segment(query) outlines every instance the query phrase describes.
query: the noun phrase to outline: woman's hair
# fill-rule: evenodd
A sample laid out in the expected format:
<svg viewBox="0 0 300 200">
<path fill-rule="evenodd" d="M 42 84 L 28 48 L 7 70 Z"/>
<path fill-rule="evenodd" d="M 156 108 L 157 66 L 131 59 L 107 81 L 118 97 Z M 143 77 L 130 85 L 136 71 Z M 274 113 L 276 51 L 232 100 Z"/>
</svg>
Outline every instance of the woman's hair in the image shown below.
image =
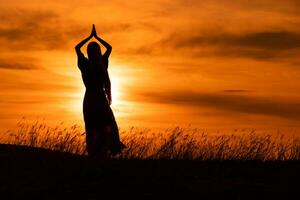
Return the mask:
<svg viewBox="0 0 300 200">
<path fill-rule="evenodd" d="M 102 55 L 100 46 L 99 45 L 97 42 L 90 42 L 87 47 L 87 52 L 89 60 L 90 59 L 94 59 L 101 58 Z"/>
<path fill-rule="evenodd" d="M 101 49 L 98 43 L 96 42 L 90 42 L 87 47 L 87 50 L 88 58 L 94 60 L 94 61 L 96 60 L 100 61 L 101 64 L 102 62 L 102 56 Z M 101 71 L 104 73 L 102 73 L 104 84 L 105 85 L 103 85 L 106 92 L 110 95 L 111 85 L 107 69 L 103 67 Z"/>
</svg>

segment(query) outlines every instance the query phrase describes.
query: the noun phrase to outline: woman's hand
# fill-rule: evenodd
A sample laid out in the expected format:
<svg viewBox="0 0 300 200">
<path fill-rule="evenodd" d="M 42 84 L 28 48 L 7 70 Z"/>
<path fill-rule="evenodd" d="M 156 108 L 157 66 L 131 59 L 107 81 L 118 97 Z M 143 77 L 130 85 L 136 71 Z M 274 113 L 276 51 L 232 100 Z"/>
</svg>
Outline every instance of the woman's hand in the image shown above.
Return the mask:
<svg viewBox="0 0 300 200">
<path fill-rule="evenodd" d="M 94 37 L 92 36 L 97 37 L 96 29 L 94 23 L 92 27 L 91 37 Z"/>
<path fill-rule="evenodd" d="M 99 37 L 98 36 L 96 32 L 96 29 L 94 24 L 93 23 L 92 34 L 106 49 L 106 52 L 102 55 L 108 58 L 111 53 L 112 49 L 112 46 L 105 41 Z"/>
<path fill-rule="evenodd" d="M 96 35 L 96 31 L 95 26 L 93 23 L 92 31 L 90 35 L 75 46 L 75 48 L 77 55 L 82 54 L 80 48 L 89 40 L 95 35 Z"/>
</svg>

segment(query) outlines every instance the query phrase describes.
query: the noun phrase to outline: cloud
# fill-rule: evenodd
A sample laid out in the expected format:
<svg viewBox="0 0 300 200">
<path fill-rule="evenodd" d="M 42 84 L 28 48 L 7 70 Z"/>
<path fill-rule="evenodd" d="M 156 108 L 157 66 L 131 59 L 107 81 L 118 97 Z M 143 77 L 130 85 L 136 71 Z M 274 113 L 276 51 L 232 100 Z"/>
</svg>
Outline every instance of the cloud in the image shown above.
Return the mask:
<svg viewBox="0 0 300 200">
<path fill-rule="evenodd" d="M 206 107 L 233 112 L 253 114 L 264 115 L 286 118 L 296 120 L 300 120 L 300 103 L 296 102 L 291 102 L 284 100 L 276 99 L 272 97 L 256 97 L 243 95 L 233 94 L 213 94 L 193 92 L 188 92 L 177 91 L 173 92 L 159 93 L 153 92 L 139 93 L 135 100 L 153 103 L 173 104 L 177 106 L 186 106 L 191 107 L 194 109 Z"/>
<path fill-rule="evenodd" d="M 250 92 L 250 90 L 236 89 L 226 89 L 228 90 L 223 90 L 223 92 L 228 93 L 246 93 Z"/>
<path fill-rule="evenodd" d="M 296 55 L 300 48 L 300 33 L 296 32 L 282 31 L 262 31 L 246 33 L 230 33 L 213 31 L 211 32 L 203 32 L 199 31 L 195 33 L 173 33 L 159 42 L 158 43 L 159 46 L 168 48 L 169 50 L 176 49 L 176 51 L 181 50 L 185 50 L 190 52 L 189 55 L 201 55 L 206 56 L 210 55 L 228 57 L 248 57 L 258 59 L 267 59 L 279 57 L 290 57 Z"/>
<path fill-rule="evenodd" d="M 79 24 L 75 21 L 69 19 L 62 14 L 49 10 L 28 10 L 20 9 L 14 10 L 10 9 L 0 10 L 0 18 L 2 19 L 0 23 L 0 45 L 4 50 L 9 51 L 46 50 L 55 50 L 70 49 L 70 45 L 75 46 L 74 40 L 80 40 L 84 37 L 88 36 L 91 26 L 91 24 Z M 122 23 L 114 24 L 102 23 L 100 28 L 102 34 L 126 31 L 130 30 L 133 27 L 128 23 Z"/>
<path fill-rule="evenodd" d="M 273 60 L 280 61 L 285 60 L 289 62 L 295 62 L 299 60 L 298 56 L 300 49 L 300 32 L 280 31 L 263 31 L 244 33 L 235 33 L 211 31 L 202 31 L 201 30 L 192 32 L 178 31 L 175 33 L 171 33 L 157 41 L 151 44 L 146 44 L 127 49 L 127 53 L 135 55 L 180 55 L 189 58 L 219 57 L 224 58 L 248 58 L 256 60 L 273 61 Z"/>
<path fill-rule="evenodd" d="M 0 69 L 4 69 L 19 70 L 28 70 L 37 69 L 39 68 L 36 63 L 36 59 L 34 59 L 30 57 L 19 57 L 16 59 L 12 57 L 8 58 L 1 58 L 0 56 Z"/>
<path fill-rule="evenodd" d="M 1 12 L 0 16 L 3 20 L 2 19 L 0 26 L 0 42 L 2 49 L 4 46 L 6 50 L 34 50 L 53 49 L 62 47 L 61 39 L 61 33 L 59 29 L 55 24 L 59 20 L 59 16 L 54 12 L 50 11 L 26 10 L 6 10 Z"/>
<path fill-rule="evenodd" d="M 200 32 L 200 35 L 188 36 L 182 36 L 176 37 L 173 36 L 164 42 L 172 41 L 173 45 L 180 48 L 189 47 L 196 47 L 204 45 L 211 45 L 232 46 L 252 48 L 262 49 L 269 50 L 288 50 L 300 47 L 300 33 L 296 33 L 285 31 L 267 31 L 263 32 L 259 32 L 238 34 L 230 33 L 213 33 L 209 35 L 202 35 Z"/>
<path fill-rule="evenodd" d="M 72 100 L 74 98 L 61 95 L 57 95 L 49 96 L 51 95 L 43 96 L 41 95 L 37 96 L 34 98 L 23 95 L 21 96 L 17 96 L 19 97 L 15 99 L 11 98 L 8 98 L 2 95 L 0 101 L 0 105 L 19 105 L 36 104 L 38 105 L 43 104 L 47 104 L 55 102 L 60 102 Z"/>
</svg>

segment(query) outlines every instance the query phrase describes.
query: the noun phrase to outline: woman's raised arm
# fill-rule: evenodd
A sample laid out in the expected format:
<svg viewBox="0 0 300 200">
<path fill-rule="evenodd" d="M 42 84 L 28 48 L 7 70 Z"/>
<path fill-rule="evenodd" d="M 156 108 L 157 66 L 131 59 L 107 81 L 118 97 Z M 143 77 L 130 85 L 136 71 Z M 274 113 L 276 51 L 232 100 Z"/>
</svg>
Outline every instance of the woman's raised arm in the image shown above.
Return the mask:
<svg viewBox="0 0 300 200">
<path fill-rule="evenodd" d="M 98 36 L 96 32 L 95 25 L 93 25 L 93 31 L 94 31 L 93 33 L 95 37 L 106 49 L 106 52 L 102 55 L 105 56 L 109 57 L 109 54 L 110 56 L 112 50 L 112 46 Z"/>
<path fill-rule="evenodd" d="M 102 55 L 105 56 L 109 57 L 111 53 L 112 49 L 112 46 L 102 39 L 96 35 L 95 38 L 102 44 L 104 44 L 102 45 L 106 48 L 106 52 Z"/>
<path fill-rule="evenodd" d="M 93 28 L 91 33 L 90 36 L 89 36 L 76 45 L 75 48 L 77 55 L 82 54 L 81 50 L 80 50 L 83 45 L 89 40 L 92 38 L 95 33 L 95 28 L 93 24 Z"/>
</svg>

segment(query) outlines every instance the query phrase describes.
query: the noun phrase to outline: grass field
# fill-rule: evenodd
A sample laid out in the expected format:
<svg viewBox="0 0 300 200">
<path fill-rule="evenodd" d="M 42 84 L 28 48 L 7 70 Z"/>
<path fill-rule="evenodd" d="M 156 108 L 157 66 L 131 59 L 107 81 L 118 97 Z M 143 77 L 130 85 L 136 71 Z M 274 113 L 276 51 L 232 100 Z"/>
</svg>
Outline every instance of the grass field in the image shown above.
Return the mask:
<svg viewBox="0 0 300 200">
<path fill-rule="evenodd" d="M 300 160 L 300 138 L 294 137 L 286 137 L 282 135 L 257 134 L 255 130 L 245 133 L 239 133 L 210 135 L 198 129 L 192 129 L 176 127 L 174 128 L 156 132 L 149 129 L 140 129 L 132 128 L 126 131 L 121 131 L 120 136 L 122 141 L 127 147 L 121 154 L 115 157 L 119 159 L 161 159 L 184 160 L 259 160 L 263 161 L 272 160 Z M 24 145 L 32 147 L 37 147 L 82 155 L 86 155 L 85 138 L 85 132 L 76 125 L 69 127 L 59 126 L 53 127 L 49 127 L 45 124 L 38 122 L 32 124 L 23 122 L 18 124 L 17 128 L 12 131 L 8 131 L 1 140 L 2 143 L 9 144 Z"/>
<path fill-rule="evenodd" d="M 298 195 L 300 175 L 299 169 L 300 147 L 299 139 L 257 134 L 253 131 L 246 134 L 218 135 L 211 136 L 196 129 L 183 129 L 178 127 L 160 132 L 153 132 L 149 130 L 141 130 L 133 128 L 127 131 L 121 132 L 121 139 L 128 146 L 121 154 L 105 161 L 90 158 L 85 155 L 85 135 L 79 127 L 75 126 L 66 128 L 59 126 L 52 128 L 38 122 L 33 124 L 19 123 L 17 128 L 13 131 L 7 131 L 6 136 L 1 139 L 4 144 L 0 144 L 0 185 L 1 199 L 121 199 L 241 199 L 294 199 L 294 195 Z"/>
</svg>

